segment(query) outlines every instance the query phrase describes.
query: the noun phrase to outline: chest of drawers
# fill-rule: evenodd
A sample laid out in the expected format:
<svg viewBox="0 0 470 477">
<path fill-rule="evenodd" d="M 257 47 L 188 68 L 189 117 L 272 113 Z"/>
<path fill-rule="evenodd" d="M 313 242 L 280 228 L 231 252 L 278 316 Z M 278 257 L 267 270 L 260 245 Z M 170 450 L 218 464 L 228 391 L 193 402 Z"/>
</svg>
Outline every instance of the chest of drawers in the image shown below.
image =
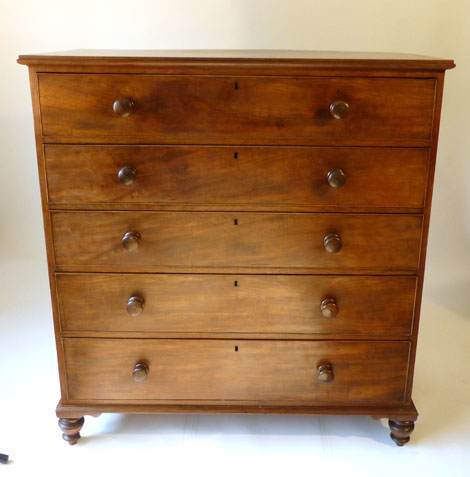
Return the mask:
<svg viewBox="0 0 470 477">
<path fill-rule="evenodd" d="M 76 443 L 86 414 L 96 416 L 103 412 L 142 413 L 256 413 L 357 414 L 389 419 L 392 439 L 400 446 L 408 441 L 418 415 L 411 398 L 444 73 L 454 62 L 417 56 L 273 51 L 76 51 L 20 56 L 18 62 L 29 67 L 62 400 L 56 410 L 65 441 Z"/>
</svg>

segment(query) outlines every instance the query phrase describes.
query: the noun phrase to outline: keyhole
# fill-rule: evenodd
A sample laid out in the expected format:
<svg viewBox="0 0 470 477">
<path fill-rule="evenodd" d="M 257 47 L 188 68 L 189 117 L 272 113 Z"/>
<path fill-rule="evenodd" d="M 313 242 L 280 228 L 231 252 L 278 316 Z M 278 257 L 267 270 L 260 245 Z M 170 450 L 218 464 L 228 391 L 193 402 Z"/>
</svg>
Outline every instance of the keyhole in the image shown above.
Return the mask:
<svg viewBox="0 0 470 477">
<path fill-rule="evenodd" d="M 234 152 L 234 159 L 238 159 L 238 152 Z"/>
<path fill-rule="evenodd" d="M 238 352 L 238 346 L 235 346 L 235 352 Z"/>
<path fill-rule="evenodd" d="M 238 225 L 238 219 L 234 219 L 234 225 Z"/>
<path fill-rule="evenodd" d="M 238 90 L 239 86 L 238 87 L 238 82 L 235 82 L 234 87 L 235 90 Z"/>
<path fill-rule="evenodd" d="M 234 286 L 237 287 L 238 287 L 238 282 L 236 279 L 234 282 Z"/>
</svg>

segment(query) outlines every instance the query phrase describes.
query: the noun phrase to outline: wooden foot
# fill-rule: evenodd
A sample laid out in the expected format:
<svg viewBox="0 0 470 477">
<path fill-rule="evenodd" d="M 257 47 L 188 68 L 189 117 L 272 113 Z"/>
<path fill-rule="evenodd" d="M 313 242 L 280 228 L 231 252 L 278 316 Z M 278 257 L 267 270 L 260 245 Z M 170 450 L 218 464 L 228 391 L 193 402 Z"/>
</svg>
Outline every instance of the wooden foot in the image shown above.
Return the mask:
<svg viewBox="0 0 470 477">
<path fill-rule="evenodd" d="M 84 417 L 79 418 L 60 418 L 58 424 L 60 428 L 63 432 L 63 439 L 71 445 L 75 445 L 80 438 L 80 431 L 84 423 Z"/>
<path fill-rule="evenodd" d="M 391 439 L 395 442 L 397 446 L 402 446 L 406 444 L 410 440 L 410 436 L 414 429 L 414 421 L 400 421 L 388 420 L 389 426 L 391 431 L 390 435 Z"/>
</svg>

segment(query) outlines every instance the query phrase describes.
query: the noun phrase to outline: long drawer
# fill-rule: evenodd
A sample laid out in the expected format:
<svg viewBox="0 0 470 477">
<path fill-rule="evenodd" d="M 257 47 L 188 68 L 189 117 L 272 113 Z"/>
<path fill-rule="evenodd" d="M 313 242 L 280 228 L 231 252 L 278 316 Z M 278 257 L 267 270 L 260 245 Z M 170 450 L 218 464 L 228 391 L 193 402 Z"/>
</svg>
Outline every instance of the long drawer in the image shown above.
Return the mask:
<svg viewBox="0 0 470 477">
<path fill-rule="evenodd" d="M 411 334 L 416 286 L 416 277 L 399 277 L 256 275 L 119 274 L 58 273 L 56 277 L 60 319 L 63 332 L 156 332 L 179 333 L 235 333 L 241 335 L 257 333 L 348 333 L 361 335 L 388 334 Z"/>
<path fill-rule="evenodd" d="M 428 149 L 384 148 L 263 147 L 127 146 L 45 145 L 45 153 L 49 202 L 53 204 L 70 203 L 127 203 L 252 205 L 410 207 L 422 207 L 424 203 L 429 155 Z"/>
<path fill-rule="evenodd" d="M 398 403 L 404 400 L 410 346 L 409 342 L 280 341 L 222 340 L 150 340 L 129 339 L 125 340 L 72 338 L 63 340 L 69 400 L 147 400 L 186 400 L 320 402 L 377 402 Z M 321 382 L 319 366 L 323 366 L 322 375 L 331 382 Z"/>
<path fill-rule="evenodd" d="M 51 212 L 56 265 L 100 265 L 126 267 L 130 269 L 138 266 L 225 267 L 333 268 L 350 269 L 410 270 L 418 267 L 422 220 L 420 215 L 347 214 L 273 213 L 200 212 L 196 213 L 176 212 L 57 212 Z M 337 252 L 327 252 L 328 248 Z"/>
<path fill-rule="evenodd" d="M 312 77 L 255 77 L 147 75 L 127 74 L 38 74 L 42 130 L 44 136 L 89 137 L 144 137 L 186 139 L 208 138 L 261 139 L 302 139 L 321 138 L 344 139 L 403 139 L 430 140 L 432 119 L 436 83 L 434 79 L 347 77 L 340 78 Z M 118 100 L 117 110 L 122 116 L 115 113 L 113 105 Z M 349 106 L 349 116 L 345 109 L 344 102 Z M 343 102 L 336 110 L 333 105 Z"/>
</svg>

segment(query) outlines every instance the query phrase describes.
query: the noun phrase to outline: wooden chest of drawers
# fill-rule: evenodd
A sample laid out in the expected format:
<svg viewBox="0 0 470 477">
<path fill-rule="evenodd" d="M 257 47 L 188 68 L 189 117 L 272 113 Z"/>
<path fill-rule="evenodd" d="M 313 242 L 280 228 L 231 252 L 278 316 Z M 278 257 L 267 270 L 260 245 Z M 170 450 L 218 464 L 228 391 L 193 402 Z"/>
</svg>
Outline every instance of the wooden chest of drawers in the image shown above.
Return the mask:
<svg viewBox="0 0 470 477">
<path fill-rule="evenodd" d="M 454 62 L 416 56 L 272 51 L 156 51 L 138 52 L 75 51 L 21 56 L 18 61 L 29 66 L 62 397 L 56 411 L 64 438 L 72 444 L 78 441 L 85 416 L 109 412 L 137 413 L 208 412 L 360 414 L 389 419 L 392 439 L 400 446 L 408 441 L 418 415 L 411 396 L 444 73 Z"/>
</svg>

